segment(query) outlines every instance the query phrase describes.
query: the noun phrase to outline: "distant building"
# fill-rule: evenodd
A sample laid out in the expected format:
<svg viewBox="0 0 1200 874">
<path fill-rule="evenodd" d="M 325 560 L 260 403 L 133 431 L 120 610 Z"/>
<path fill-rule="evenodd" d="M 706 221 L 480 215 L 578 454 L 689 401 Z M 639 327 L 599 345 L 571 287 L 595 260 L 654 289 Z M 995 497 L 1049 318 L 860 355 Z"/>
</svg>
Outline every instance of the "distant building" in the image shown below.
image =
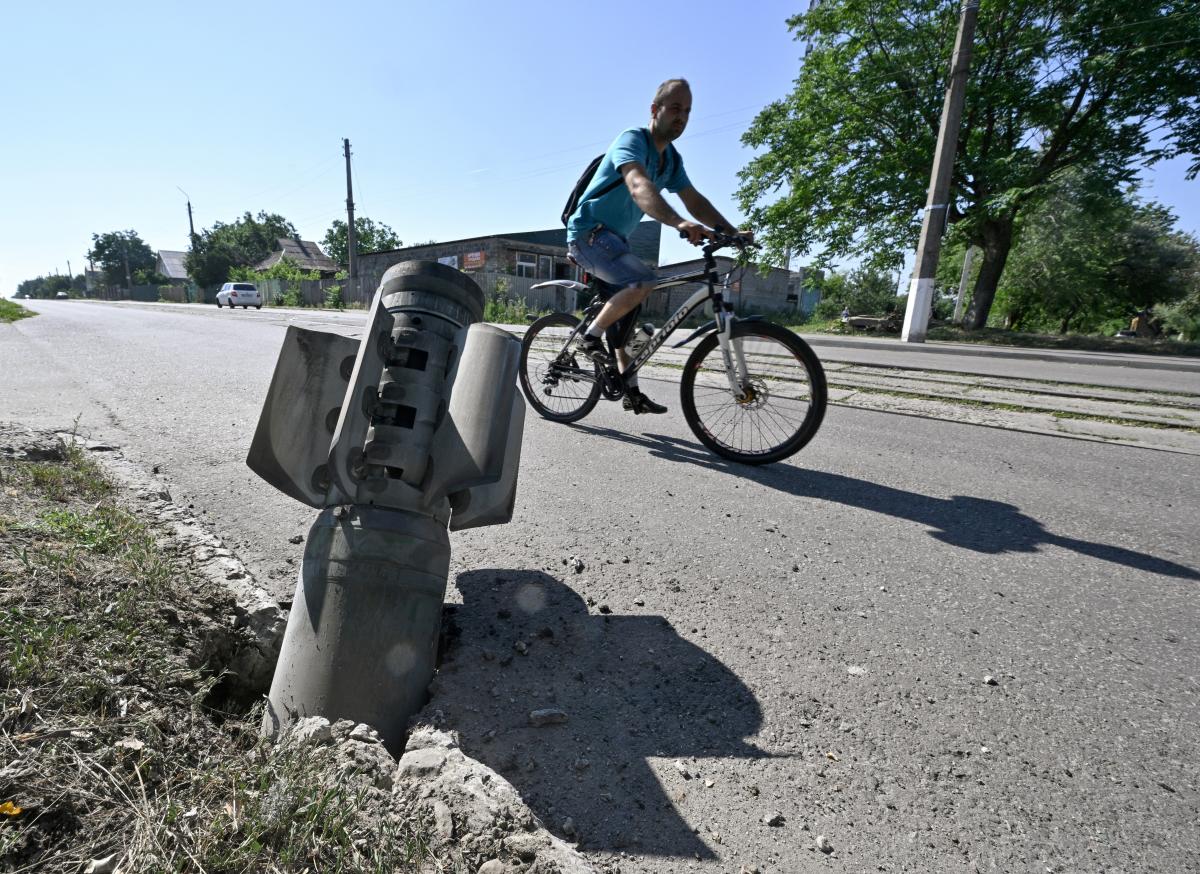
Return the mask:
<svg viewBox="0 0 1200 874">
<path fill-rule="evenodd" d="M 751 265 L 735 276 L 732 285 L 726 292 L 726 300 L 732 303 L 738 313 L 778 313 L 810 315 L 820 298 L 819 290 L 810 286 L 808 280 L 821 274 L 803 269 L 794 272 L 772 266 L 764 275 L 756 265 Z M 645 311 L 649 314 L 670 315 L 701 286 L 700 282 L 665 290 L 647 301 Z M 685 274 L 702 269 L 703 259 L 696 259 L 660 266 L 658 272 L 660 277 Z M 735 259 L 724 256 L 715 256 L 718 274 L 723 277 L 734 267 Z"/>
<path fill-rule="evenodd" d="M 363 282 L 376 287 L 385 271 L 394 264 L 410 260 L 437 261 L 469 274 L 489 297 L 503 287 L 505 298 L 525 298 L 530 305 L 567 309 L 564 296 L 538 290 L 530 292 L 531 286 L 549 279 L 580 279 L 580 271 L 567 257 L 566 228 L 555 228 L 547 230 L 516 232 L 434 243 L 360 255 L 357 262 L 358 272 Z M 658 265 L 661 224 L 655 221 L 643 221 L 629 238 L 633 253 L 652 266 Z"/>
<path fill-rule="evenodd" d="M 158 250 L 155 268 L 157 273 L 167 277 L 171 285 L 188 285 L 189 279 L 185 266 L 186 252 L 176 251 Z"/>
<path fill-rule="evenodd" d="M 296 264 L 303 271 L 316 271 L 323 278 L 332 278 L 340 269 L 338 265 L 322 251 L 316 243 L 302 240 L 298 237 L 289 237 L 276 240 L 279 248 L 254 266 L 254 271 L 264 271 L 279 263 L 285 257 Z"/>
</svg>

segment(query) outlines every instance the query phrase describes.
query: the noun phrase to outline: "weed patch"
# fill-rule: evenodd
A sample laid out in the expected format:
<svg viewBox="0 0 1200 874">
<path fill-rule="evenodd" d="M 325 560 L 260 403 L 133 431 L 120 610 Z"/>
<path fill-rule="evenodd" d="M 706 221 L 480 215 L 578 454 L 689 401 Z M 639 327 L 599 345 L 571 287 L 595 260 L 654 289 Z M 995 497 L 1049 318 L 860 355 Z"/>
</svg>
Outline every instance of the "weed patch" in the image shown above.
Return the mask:
<svg viewBox="0 0 1200 874">
<path fill-rule="evenodd" d="M 0 299 L 0 322 L 13 322 L 18 320 L 36 315 L 36 313 L 27 309 L 26 308 L 7 299 Z"/>
</svg>

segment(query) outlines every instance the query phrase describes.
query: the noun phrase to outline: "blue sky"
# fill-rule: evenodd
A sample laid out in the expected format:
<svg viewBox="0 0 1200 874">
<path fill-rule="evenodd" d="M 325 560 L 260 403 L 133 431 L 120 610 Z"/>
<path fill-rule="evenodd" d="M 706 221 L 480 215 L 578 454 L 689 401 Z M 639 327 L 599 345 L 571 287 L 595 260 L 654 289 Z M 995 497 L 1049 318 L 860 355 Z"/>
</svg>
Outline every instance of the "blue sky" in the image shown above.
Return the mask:
<svg viewBox="0 0 1200 874">
<path fill-rule="evenodd" d="M 263 209 L 290 218 L 305 239 L 320 240 L 334 218 L 345 218 L 342 136 L 353 143 L 356 213 L 389 224 L 406 244 L 556 226 L 562 203 L 581 170 L 621 129 L 645 122 L 654 86 L 670 75 L 692 81 L 695 109 L 680 147 L 694 184 L 732 219 L 736 174 L 752 155 L 738 140 L 760 107 L 788 93 L 802 54 L 783 22 L 804 3 L 764 0 L 738 5 L 722 2 L 490 3 L 276 2 L 72 2 L 8 5 L 0 48 L 0 83 L 7 134 L 0 143 L 0 295 L 10 296 L 19 281 L 42 274 L 82 270 L 92 233 L 132 228 L 154 249 L 187 249 L 186 190 L 199 229 Z M 1196 182 L 1184 182 L 1185 162 L 1179 160 L 1150 173 L 1144 195 L 1172 206 L 1186 231 L 1200 232 Z M 663 261 L 691 257 L 687 245 L 664 233 Z"/>
</svg>

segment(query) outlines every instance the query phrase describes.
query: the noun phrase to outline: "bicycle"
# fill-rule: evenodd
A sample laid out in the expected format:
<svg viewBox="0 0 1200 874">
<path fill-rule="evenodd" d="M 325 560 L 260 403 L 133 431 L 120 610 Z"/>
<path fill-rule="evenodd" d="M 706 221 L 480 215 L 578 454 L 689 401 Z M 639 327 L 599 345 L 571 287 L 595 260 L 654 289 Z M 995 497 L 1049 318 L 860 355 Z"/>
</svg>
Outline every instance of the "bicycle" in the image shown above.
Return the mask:
<svg viewBox="0 0 1200 874">
<path fill-rule="evenodd" d="M 625 375 L 637 374 L 687 317 L 702 306 L 711 305 L 712 320 L 672 347 L 679 348 L 702 337 L 683 366 L 680 388 L 683 416 L 696 437 L 716 455 L 744 464 L 765 464 L 787 458 L 805 446 L 818 431 L 828 402 L 824 370 L 812 349 L 792 331 L 754 316 L 738 318 L 724 295 L 736 268 L 719 281 L 714 253 L 727 245 L 744 251 L 748 244 L 742 237 L 715 232 L 703 247 L 704 269 L 659 279 L 655 291 L 700 281 L 705 286 L 691 295 L 634 356 Z M 525 397 L 543 418 L 567 424 L 584 418 L 602 398 L 619 401 L 625 393 L 624 379 L 615 366 L 602 367 L 578 351 L 577 341 L 616 289 L 594 278 L 589 285 L 561 279 L 540 283 L 533 288 L 556 286 L 595 294 L 579 317 L 559 311 L 536 319 L 526 331 L 521 347 L 519 378 Z M 620 346 L 634 327 L 638 310 L 631 312 L 618 332 L 606 332 L 609 351 L 615 353 L 613 333 Z"/>
</svg>

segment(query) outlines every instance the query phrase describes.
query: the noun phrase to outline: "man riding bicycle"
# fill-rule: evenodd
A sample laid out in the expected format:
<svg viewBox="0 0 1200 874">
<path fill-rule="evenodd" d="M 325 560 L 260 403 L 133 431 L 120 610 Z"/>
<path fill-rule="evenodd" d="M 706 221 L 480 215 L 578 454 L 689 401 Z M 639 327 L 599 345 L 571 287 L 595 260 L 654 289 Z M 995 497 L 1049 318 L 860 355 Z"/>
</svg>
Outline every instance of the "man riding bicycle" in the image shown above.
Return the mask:
<svg viewBox="0 0 1200 874">
<path fill-rule="evenodd" d="M 604 367 L 613 363 L 601 340 L 605 330 L 638 307 L 654 288 L 655 271 L 631 253 L 627 238 L 646 214 L 681 233 L 695 246 L 705 241 L 713 227 L 733 227 L 691 183 L 672 143 L 683 134 L 692 106 L 691 88 L 685 79 L 669 79 L 659 86 L 653 99 L 649 126 L 624 130 L 608 149 L 574 211 L 567 220 L 568 254 L 586 271 L 618 289 L 590 325 L 580 345 L 580 351 Z M 627 379 L 623 408 L 637 414 L 666 412 L 666 407 L 649 399 L 639 390 L 635 373 Z M 684 220 L 662 197 L 663 188 L 678 195 L 695 221 Z M 620 347 L 616 348 L 617 362 L 623 372 L 631 362 Z"/>
</svg>

